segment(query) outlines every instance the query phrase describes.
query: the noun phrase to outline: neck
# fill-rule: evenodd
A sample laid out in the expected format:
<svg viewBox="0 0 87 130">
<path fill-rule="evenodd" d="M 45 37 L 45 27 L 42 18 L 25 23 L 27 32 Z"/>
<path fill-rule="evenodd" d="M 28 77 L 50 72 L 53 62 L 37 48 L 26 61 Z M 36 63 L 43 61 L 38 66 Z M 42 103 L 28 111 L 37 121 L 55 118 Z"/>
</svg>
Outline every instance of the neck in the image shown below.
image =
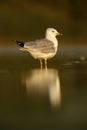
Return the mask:
<svg viewBox="0 0 87 130">
<path fill-rule="evenodd" d="M 46 35 L 46 39 L 47 39 L 53 42 L 54 43 L 54 47 L 57 48 L 58 44 L 58 41 L 56 37 L 52 35 Z"/>
</svg>

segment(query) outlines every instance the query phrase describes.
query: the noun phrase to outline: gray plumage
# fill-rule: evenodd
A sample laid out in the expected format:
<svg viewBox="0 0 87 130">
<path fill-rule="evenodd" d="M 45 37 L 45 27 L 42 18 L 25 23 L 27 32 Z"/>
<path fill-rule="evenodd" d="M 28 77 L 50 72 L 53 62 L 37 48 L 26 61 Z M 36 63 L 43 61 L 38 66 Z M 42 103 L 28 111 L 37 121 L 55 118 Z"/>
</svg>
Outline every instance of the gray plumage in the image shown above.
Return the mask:
<svg viewBox="0 0 87 130">
<path fill-rule="evenodd" d="M 24 48 L 32 50 L 38 50 L 39 52 L 46 53 L 51 53 L 55 51 L 55 50 L 53 42 L 49 41 L 51 40 L 45 39 L 42 39 L 38 40 L 29 42 L 25 42 L 24 47 Z"/>
</svg>

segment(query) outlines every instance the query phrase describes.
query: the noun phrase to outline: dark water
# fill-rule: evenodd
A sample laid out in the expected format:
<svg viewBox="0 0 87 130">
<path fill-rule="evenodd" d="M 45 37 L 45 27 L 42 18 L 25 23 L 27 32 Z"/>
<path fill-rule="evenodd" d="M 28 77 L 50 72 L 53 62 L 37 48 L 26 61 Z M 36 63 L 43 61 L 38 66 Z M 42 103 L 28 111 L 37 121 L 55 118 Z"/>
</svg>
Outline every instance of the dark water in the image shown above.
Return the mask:
<svg viewBox="0 0 87 130">
<path fill-rule="evenodd" d="M 62 130 L 64 129 L 71 130 L 76 129 L 80 130 L 87 129 L 87 60 L 86 58 L 87 56 L 85 48 L 81 49 L 80 47 L 79 51 L 75 49 L 73 50 L 69 48 L 68 50 L 60 50 L 59 55 L 58 55 L 54 58 L 48 62 L 48 68 L 46 71 L 45 69 L 41 70 L 39 68 L 39 61 L 35 61 L 31 56 L 23 52 L 12 50 L 12 52 L 8 50 L 1 51 L 0 56 L 0 130 L 15 130 L 40 129 L 45 130 L 45 129 L 49 130 L 56 129 Z"/>
</svg>

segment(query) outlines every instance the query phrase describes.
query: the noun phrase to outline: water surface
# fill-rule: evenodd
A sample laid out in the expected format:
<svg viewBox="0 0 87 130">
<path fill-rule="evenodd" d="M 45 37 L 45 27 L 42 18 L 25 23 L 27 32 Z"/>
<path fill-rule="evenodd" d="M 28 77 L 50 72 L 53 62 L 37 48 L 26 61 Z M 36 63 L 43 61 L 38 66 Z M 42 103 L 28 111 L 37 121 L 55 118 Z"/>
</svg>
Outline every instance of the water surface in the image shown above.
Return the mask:
<svg viewBox="0 0 87 130">
<path fill-rule="evenodd" d="M 72 130 L 70 129 L 82 130 L 86 128 L 87 128 L 87 62 L 86 58 L 87 56 L 86 52 L 83 47 L 80 51 L 75 49 L 75 51 L 72 47 L 70 52 L 70 48 L 63 51 L 61 49 L 59 55 L 56 55 L 53 59 L 48 62 L 48 68 L 47 70 L 43 69 L 39 69 L 39 61 L 35 61 L 31 56 L 27 54 L 14 49 L 14 51 L 7 49 L 3 51 L 0 51 L 0 106 L 0 129 L 8 130 L 31 129 L 61 129 L 59 130 L 65 129 Z M 74 50 L 74 54 L 72 51 L 72 48 Z"/>
</svg>

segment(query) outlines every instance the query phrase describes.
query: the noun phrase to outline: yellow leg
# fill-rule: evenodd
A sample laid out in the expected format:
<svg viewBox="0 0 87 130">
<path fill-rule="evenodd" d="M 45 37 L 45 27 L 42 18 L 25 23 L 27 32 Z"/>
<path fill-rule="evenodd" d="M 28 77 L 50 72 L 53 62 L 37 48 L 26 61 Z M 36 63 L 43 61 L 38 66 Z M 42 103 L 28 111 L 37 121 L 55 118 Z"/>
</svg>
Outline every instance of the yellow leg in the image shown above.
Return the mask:
<svg viewBox="0 0 87 130">
<path fill-rule="evenodd" d="M 42 67 L 42 59 L 40 59 L 40 67 L 42 70 L 43 65 Z"/>
<path fill-rule="evenodd" d="M 45 59 L 45 69 L 47 69 L 47 59 Z"/>
</svg>

